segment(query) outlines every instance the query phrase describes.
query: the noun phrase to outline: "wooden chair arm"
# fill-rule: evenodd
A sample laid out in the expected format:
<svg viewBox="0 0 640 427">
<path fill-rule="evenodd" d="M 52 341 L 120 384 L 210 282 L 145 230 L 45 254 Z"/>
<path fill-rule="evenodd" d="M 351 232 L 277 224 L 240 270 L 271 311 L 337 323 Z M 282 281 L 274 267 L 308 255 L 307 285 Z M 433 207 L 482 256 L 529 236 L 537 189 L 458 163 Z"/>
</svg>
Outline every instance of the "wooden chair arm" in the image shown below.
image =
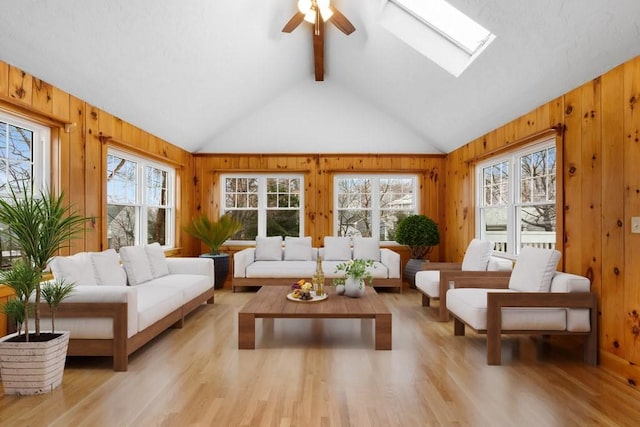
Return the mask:
<svg viewBox="0 0 640 427">
<path fill-rule="evenodd" d="M 437 270 L 441 271 L 450 270 L 460 270 L 462 263 L 446 262 L 423 262 L 421 267 L 423 271 L 426 270 Z"/>
</svg>

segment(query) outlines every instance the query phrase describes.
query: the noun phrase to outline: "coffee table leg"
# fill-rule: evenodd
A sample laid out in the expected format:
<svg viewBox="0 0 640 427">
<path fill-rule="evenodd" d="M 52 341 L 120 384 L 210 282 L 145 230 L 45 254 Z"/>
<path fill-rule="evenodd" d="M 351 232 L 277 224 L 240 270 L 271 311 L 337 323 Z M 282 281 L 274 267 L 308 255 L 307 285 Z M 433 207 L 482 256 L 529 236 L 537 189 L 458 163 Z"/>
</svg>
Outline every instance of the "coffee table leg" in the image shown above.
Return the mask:
<svg viewBox="0 0 640 427">
<path fill-rule="evenodd" d="M 392 350 L 392 328 L 391 313 L 387 313 L 385 314 L 377 314 L 375 317 L 375 350 Z"/>
<path fill-rule="evenodd" d="M 247 313 L 238 313 L 238 349 L 255 349 L 255 315 Z"/>
</svg>

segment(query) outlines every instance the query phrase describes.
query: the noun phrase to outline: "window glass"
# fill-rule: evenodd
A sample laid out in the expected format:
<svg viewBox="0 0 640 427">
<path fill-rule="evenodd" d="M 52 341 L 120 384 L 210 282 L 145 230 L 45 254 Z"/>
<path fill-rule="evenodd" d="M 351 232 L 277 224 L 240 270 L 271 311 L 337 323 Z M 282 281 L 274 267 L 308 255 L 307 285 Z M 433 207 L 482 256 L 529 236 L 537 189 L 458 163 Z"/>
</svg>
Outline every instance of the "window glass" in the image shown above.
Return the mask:
<svg viewBox="0 0 640 427">
<path fill-rule="evenodd" d="M 378 175 L 374 176 L 340 175 L 334 178 L 335 207 L 334 212 L 335 234 L 339 236 L 347 236 L 374 237 L 384 241 L 393 241 L 395 237 L 395 230 L 399 220 L 409 215 L 417 213 L 416 186 L 416 176 L 396 176 Z"/>
<path fill-rule="evenodd" d="M 514 256 L 518 254 L 521 247 L 528 246 L 547 248 L 555 248 L 556 239 L 556 151 L 553 139 L 522 149 L 503 157 L 478 165 L 478 203 L 479 233 L 481 238 L 495 242 L 495 251 Z"/>
<path fill-rule="evenodd" d="M 24 188 L 31 189 L 36 194 L 49 188 L 48 184 L 50 157 L 50 129 L 37 123 L 2 112 L 0 112 L 0 197 L 8 197 L 12 190 L 19 196 Z M 0 236 L 0 268 L 8 268 L 14 260 L 20 257 L 20 251 L 9 237 Z M 5 227 L 1 223 L 0 227 Z"/>
<path fill-rule="evenodd" d="M 108 247 L 118 250 L 122 246 L 156 242 L 166 247 L 171 247 L 173 243 L 173 231 L 175 226 L 174 209 L 173 205 L 175 173 L 174 169 L 153 162 L 130 154 L 110 149 L 107 158 L 107 225 Z"/>
<path fill-rule="evenodd" d="M 222 198 L 224 202 L 223 214 L 227 212 L 243 224 L 242 229 L 233 236 L 231 240 L 243 241 L 254 240 L 256 236 L 301 236 L 303 232 L 303 204 L 302 199 L 303 177 L 296 175 L 224 175 L 222 179 L 224 184 Z"/>
</svg>

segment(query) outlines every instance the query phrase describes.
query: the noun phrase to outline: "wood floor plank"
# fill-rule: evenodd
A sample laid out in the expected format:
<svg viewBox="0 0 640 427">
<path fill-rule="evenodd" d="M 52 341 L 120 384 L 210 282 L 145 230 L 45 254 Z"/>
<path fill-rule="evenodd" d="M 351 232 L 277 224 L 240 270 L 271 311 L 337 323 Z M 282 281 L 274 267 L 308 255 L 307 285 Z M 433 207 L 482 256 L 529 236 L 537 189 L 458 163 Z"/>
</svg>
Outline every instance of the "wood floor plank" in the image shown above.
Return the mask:
<svg viewBox="0 0 640 427">
<path fill-rule="evenodd" d="M 256 350 L 237 349 L 238 310 L 256 294 L 249 292 L 234 293 L 223 290 L 217 292 L 215 305 L 202 305 L 187 318 L 183 329 L 169 329 L 131 356 L 128 372 L 112 372 L 110 358 L 69 358 L 62 387 L 44 396 L 22 397 L 0 395 L 0 426 L 40 425 L 45 426 L 316 426 L 537 425 L 586 425 L 633 426 L 640 418 L 640 392 L 602 370 L 582 363 L 581 343 L 574 340 L 553 340 L 550 346 L 525 336 L 503 338 L 502 366 L 486 366 L 486 338 L 469 331 L 465 337 L 453 336 L 453 322 L 437 322 L 437 307 L 421 307 L 421 295 L 412 289 L 401 293 L 379 292 L 393 317 L 393 351 L 374 351 L 374 319 L 257 319 L 256 324 Z"/>
</svg>

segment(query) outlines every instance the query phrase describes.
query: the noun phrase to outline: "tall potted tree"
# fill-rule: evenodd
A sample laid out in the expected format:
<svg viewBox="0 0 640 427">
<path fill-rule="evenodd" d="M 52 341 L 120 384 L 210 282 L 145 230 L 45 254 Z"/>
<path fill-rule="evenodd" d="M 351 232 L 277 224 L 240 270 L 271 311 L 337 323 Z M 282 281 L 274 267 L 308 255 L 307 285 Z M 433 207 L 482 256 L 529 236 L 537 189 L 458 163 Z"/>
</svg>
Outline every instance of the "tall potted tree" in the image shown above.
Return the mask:
<svg viewBox="0 0 640 427">
<path fill-rule="evenodd" d="M 52 257 L 84 228 L 85 222 L 89 219 L 76 213 L 65 203 L 63 194 L 55 195 L 52 191 L 40 192 L 37 197 L 30 188 L 24 187 L 16 193 L 12 188 L 9 199 L 0 198 L 0 222 L 5 226 L 0 232 L 10 237 L 20 251 L 21 259 L 13 264 L 9 270 L 2 273 L 2 278 L 16 292 L 16 299 L 4 309 L 15 320 L 22 320 L 24 327 L 24 333 L 18 332 L 0 339 L 0 359 L 5 394 L 36 394 L 48 392 L 61 384 L 69 333 L 41 332 L 40 319 L 40 304 L 42 296 L 42 286 L 43 272 Z M 45 294 L 50 307 L 57 306 L 71 290 L 49 289 Z M 22 366 L 41 373 L 35 377 L 22 374 L 5 373 L 5 368 L 19 368 Z M 34 330 L 30 330 L 29 318 L 33 312 Z M 40 368 L 35 368 L 34 363 L 44 362 Z"/>
<path fill-rule="evenodd" d="M 184 229 L 187 233 L 200 240 L 209 248 L 209 252 L 201 255 L 201 257 L 208 257 L 213 259 L 215 279 L 214 288 L 218 289 L 222 288 L 228 274 L 229 268 L 229 254 L 220 251 L 220 247 L 230 238 L 242 229 L 242 224 L 230 215 L 226 214 L 221 216 L 217 222 L 209 220 L 204 214 L 196 218 Z"/>
<path fill-rule="evenodd" d="M 438 228 L 436 223 L 432 219 L 425 215 L 411 215 L 402 219 L 397 226 L 395 239 L 397 243 L 408 246 L 411 252 L 411 259 L 406 263 L 404 274 L 411 286 L 415 288 L 415 276 L 416 272 L 421 270 L 421 266 L 424 259 L 431 251 L 434 245 L 439 244 L 440 240 Z"/>
</svg>

